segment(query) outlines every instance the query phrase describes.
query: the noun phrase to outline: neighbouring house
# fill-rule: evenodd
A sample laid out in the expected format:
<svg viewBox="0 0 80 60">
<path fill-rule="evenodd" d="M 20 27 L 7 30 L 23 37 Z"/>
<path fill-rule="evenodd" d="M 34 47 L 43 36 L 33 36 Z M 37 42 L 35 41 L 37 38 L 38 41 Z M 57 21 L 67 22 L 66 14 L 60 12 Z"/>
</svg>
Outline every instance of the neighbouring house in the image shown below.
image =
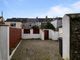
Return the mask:
<svg viewBox="0 0 80 60">
<path fill-rule="evenodd" d="M 44 18 L 40 18 L 36 17 L 37 18 L 10 18 L 5 21 L 5 25 L 6 23 L 7 25 L 19 28 L 28 29 L 30 29 L 34 26 L 38 26 L 40 28 L 42 28 L 40 27 L 46 24 L 48 20 L 51 21 L 54 19 L 52 18 L 46 18 L 48 19 Z"/>
<path fill-rule="evenodd" d="M 27 18 L 24 22 L 23 20 L 22 28 L 25 29 L 30 29 L 34 26 L 38 26 L 40 29 L 42 25 L 43 26 L 47 23 L 47 19 L 45 18 L 41 18 L 35 17 L 37 18 Z M 48 18 L 48 19 L 53 20 L 52 18 Z"/>
<path fill-rule="evenodd" d="M 22 24 L 22 28 L 25 29 L 30 29 L 34 26 L 36 26 L 40 27 L 41 24 L 37 18 L 25 18 L 24 20 L 23 18 Z"/>
<path fill-rule="evenodd" d="M 7 19 L 5 22 L 5 24 L 11 26 L 11 27 L 22 28 L 22 20 L 20 19 L 14 18 L 10 18 L 12 19 Z"/>
<path fill-rule="evenodd" d="M 38 18 L 14 18 L 8 19 L 5 21 L 5 25 L 6 24 L 10 26 L 18 28 L 22 28 L 23 29 L 22 32 L 22 37 L 23 39 L 27 39 L 40 38 L 42 40 L 48 39 L 46 40 L 50 39 L 54 40 L 58 40 L 58 36 L 59 38 L 58 33 L 59 35 L 58 31 L 54 31 L 54 25 L 53 27 L 51 23 L 50 25 L 50 22 L 54 19 L 52 18 L 46 18 L 48 17 L 44 18 L 40 18 L 36 17 Z M 45 28 L 45 26 L 46 26 L 46 27 Z M 54 36 L 54 37 L 53 38 L 53 36 Z M 49 22 L 49 23 L 48 23 L 48 22 Z"/>
<path fill-rule="evenodd" d="M 62 20 L 63 25 L 62 23 L 63 27 L 63 37 L 62 44 L 63 42 L 62 47 L 63 47 L 62 52 L 62 56 L 64 60 L 79 60 L 80 58 L 80 13 L 76 13 L 72 14 L 65 14 Z"/>
<path fill-rule="evenodd" d="M 60 17 L 55 17 L 57 18 L 53 18 L 53 20 L 51 22 L 54 26 L 56 29 L 57 30 L 59 30 L 59 28 L 62 28 L 62 18 Z"/>
</svg>

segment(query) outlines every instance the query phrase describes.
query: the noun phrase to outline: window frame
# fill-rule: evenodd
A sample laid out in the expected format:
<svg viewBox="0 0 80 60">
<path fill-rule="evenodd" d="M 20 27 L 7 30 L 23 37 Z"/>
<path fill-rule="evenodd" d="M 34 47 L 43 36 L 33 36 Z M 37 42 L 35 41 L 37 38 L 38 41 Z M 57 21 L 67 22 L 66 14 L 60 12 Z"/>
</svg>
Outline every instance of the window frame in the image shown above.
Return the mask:
<svg viewBox="0 0 80 60">
<path fill-rule="evenodd" d="M 30 29 L 24 29 L 23 32 L 25 34 L 30 34 Z"/>
<path fill-rule="evenodd" d="M 16 27 L 16 23 L 10 23 L 11 28 L 12 27 Z"/>
<path fill-rule="evenodd" d="M 33 29 L 33 34 L 39 34 L 40 32 L 40 30 L 38 29 Z"/>
</svg>

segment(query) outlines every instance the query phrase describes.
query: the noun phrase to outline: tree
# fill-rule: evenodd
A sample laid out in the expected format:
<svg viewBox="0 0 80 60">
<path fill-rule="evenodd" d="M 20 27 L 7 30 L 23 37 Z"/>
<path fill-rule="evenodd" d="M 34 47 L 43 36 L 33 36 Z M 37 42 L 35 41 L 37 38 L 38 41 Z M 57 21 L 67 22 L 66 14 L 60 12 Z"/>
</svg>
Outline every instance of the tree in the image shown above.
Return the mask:
<svg viewBox="0 0 80 60">
<path fill-rule="evenodd" d="M 52 19 L 48 18 L 48 16 L 45 17 L 46 23 L 41 23 L 41 28 L 44 29 L 50 29 L 55 30 L 54 24 L 53 26 L 50 22 L 51 20 Z"/>
<path fill-rule="evenodd" d="M 55 30 L 54 24 L 53 26 L 50 22 L 45 23 L 47 24 L 41 24 L 41 28 L 44 29 L 50 29 Z"/>
<path fill-rule="evenodd" d="M 46 29 L 50 29 L 55 30 L 55 28 L 50 22 L 46 22 L 48 23 L 43 27 Z"/>
<path fill-rule="evenodd" d="M 35 29 L 39 29 L 40 28 L 36 25 L 35 25 L 31 28 Z"/>
</svg>

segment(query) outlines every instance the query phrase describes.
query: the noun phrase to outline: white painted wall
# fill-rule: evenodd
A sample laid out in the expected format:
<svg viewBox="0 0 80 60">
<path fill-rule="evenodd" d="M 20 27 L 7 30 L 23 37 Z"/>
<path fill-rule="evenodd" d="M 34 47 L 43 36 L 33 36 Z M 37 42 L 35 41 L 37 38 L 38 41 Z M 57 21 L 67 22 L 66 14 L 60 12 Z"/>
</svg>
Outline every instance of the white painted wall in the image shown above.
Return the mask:
<svg viewBox="0 0 80 60">
<path fill-rule="evenodd" d="M 70 54 L 69 56 L 70 52 L 70 48 L 69 50 L 70 46 L 70 21 L 68 16 L 66 15 L 65 14 L 62 20 L 63 32 L 63 45 L 62 43 L 63 47 L 63 59 L 66 60 L 70 60 Z"/>
<path fill-rule="evenodd" d="M 10 26 L 11 24 L 12 23 L 16 23 L 16 28 L 22 28 L 22 23 L 21 22 L 5 22 L 5 24 Z"/>
<path fill-rule="evenodd" d="M 63 33 L 63 29 L 61 28 L 59 28 L 59 37 L 62 37 Z"/>
<path fill-rule="evenodd" d="M 41 40 L 44 40 L 44 30 L 40 29 L 40 34 L 41 38 L 40 36 Z"/>
<path fill-rule="evenodd" d="M 22 39 L 26 39 L 37 38 L 41 38 L 41 35 L 39 34 L 33 34 L 33 29 L 30 29 L 30 34 L 24 34 L 23 29 L 22 32 Z M 41 33 L 41 30 L 40 31 Z"/>
<path fill-rule="evenodd" d="M 0 60 L 9 60 L 9 26 L 1 25 L 0 26 Z"/>
<path fill-rule="evenodd" d="M 58 31 L 50 30 L 49 31 L 49 38 L 53 40 L 58 40 L 59 36 L 59 32 Z"/>
<path fill-rule="evenodd" d="M 55 20 L 50 23 L 53 24 L 56 29 L 57 27 L 57 20 Z"/>
<path fill-rule="evenodd" d="M 49 29 L 40 29 L 40 34 L 33 34 L 33 29 L 30 29 L 30 34 L 24 34 L 22 29 L 22 39 L 26 39 L 37 38 L 41 38 L 39 39 L 44 40 L 44 30 L 49 30 L 49 39 L 56 40 L 58 40 L 59 36 L 59 35 L 58 31 L 54 31 Z"/>
</svg>

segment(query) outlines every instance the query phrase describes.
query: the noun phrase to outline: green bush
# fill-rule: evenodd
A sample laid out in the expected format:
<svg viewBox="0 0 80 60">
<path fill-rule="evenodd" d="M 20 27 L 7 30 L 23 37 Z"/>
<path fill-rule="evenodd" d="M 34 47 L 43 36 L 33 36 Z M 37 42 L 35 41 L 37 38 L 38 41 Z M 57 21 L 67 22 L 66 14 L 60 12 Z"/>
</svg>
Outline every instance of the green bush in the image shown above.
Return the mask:
<svg viewBox="0 0 80 60">
<path fill-rule="evenodd" d="M 45 23 L 41 24 L 41 29 L 50 29 L 55 30 L 54 24 L 53 26 L 50 22 Z"/>
<path fill-rule="evenodd" d="M 39 29 L 39 27 L 35 25 L 36 26 L 31 27 L 34 29 Z"/>
<path fill-rule="evenodd" d="M 48 21 L 44 28 L 46 29 L 50 29 L 55 30 L 55 27 L 49 22 Z"/>
</svg>

